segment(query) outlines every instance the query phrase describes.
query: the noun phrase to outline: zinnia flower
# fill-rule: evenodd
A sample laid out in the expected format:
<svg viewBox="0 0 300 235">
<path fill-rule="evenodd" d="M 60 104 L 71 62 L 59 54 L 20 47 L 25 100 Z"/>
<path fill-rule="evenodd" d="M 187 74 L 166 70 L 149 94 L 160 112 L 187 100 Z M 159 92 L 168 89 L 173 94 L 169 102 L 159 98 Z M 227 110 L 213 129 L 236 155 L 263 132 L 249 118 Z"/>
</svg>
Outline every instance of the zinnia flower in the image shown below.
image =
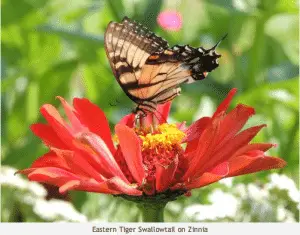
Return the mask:
<svg viewBox="0 0 300 235">
<path fill-rule="evenodd" d="M 180 13 L 176 11 L 167 10 L 160 13 L 157 18 L 157 23 L 165 30 L 174 31 L 178 31 L 181 29 L 182 25 L 182 17 Z"/>
<path fill-rule="evenodd" d="M 228 106 L 237 89 L 232 89 L 211 117 L 203 117 L 186 128 L 184 123 L 176 124 L 165 123 L 170 109 L 170 102 L 159 106 L 157 112 L 153 117 L 149 115 L 141 121 L 139 126 L 135 125 L 136 121 L 133 113 L 124 117 L 115 127 L 116 137 L 112 138 L 107 120 L 102 110 L 85 98 L 74 98 L 72 107 L 64 99 L 59 97 L 69 121 L 65 121 L 51 104 L 46 104 L 41 107 L 41 113 L 49 123 L 45 124 L 38 123 L 31 126 L 33 133 L 43 140 L 44 144 L 48 146 L 49 152 L 37 159 L 30 168 L 18 172 L 27 175 L 30 180 L 58 186 L 61 193 L 71 190 L 79 190 L 117 195 L 116 194 L 145 197 L 159 195 L 166 192 L 170 194 L 178 192 L 189 194 L 190 190 L 208 185 L 224 178 L 277 168 L 283 168 L 286 163 L 282 159 L 265 155 L 266 151 L 275 145 L 270 143 L 249 143 L 265 125 L 254 126 L 241 131 L 246 122 L 255 112 L 253 108 L 242 104 L 237 105 L 233 110 L 227 112 Z M 116 139 L 115 145 L 112 139 Z"/>
</svg>

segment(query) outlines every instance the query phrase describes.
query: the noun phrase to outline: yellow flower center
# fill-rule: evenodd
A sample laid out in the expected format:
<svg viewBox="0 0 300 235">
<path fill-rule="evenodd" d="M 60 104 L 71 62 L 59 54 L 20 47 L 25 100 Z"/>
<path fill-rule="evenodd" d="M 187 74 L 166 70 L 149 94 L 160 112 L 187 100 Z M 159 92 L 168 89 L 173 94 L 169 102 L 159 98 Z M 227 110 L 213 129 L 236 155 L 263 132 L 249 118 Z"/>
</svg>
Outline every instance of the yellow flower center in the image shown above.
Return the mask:
<svg viewBox="0 0 300 235">
<path fill-rule="evenodd" d="M 139 135 L 143 142 L 142 146 L 143 150 L 146 149 L 153 149 L 157 147 L 163 147 L 167 149 L 171 149 L 173 145 L 179 145 L 184 137 L 185 137 L 185 133 L 178 129 L 176 125 L 174 124 L 169 124 L 165 123 L 158 126 L 156 131 L 153 133 L 149 133 L 145 135 Z"/>
</svg>

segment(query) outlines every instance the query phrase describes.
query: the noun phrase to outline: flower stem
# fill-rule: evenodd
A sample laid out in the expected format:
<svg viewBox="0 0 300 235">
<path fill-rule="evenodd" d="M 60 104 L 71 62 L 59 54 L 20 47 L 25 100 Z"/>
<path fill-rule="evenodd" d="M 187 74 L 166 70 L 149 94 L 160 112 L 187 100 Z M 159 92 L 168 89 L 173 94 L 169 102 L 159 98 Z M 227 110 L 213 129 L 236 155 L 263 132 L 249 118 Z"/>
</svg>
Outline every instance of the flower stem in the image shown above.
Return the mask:
<svg viewBox="0 0 300 235">
<path fill-rule="evenodd" d="M 167 203 L 142 203 L 144 204 L 140 204 L 139 207 L 142 213 L 142 222 L 164 222 L 164 209 Z"/>
</svg>

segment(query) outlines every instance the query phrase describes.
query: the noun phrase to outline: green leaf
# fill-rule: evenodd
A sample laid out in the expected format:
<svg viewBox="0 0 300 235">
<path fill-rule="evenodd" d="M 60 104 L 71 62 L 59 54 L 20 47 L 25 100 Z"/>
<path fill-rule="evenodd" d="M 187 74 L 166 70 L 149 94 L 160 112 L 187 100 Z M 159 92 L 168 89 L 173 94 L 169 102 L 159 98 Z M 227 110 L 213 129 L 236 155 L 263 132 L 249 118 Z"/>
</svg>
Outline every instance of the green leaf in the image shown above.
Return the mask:
<svg viewBox="0 0 300 235">
<path fill-rule="evenodd" d="M 247 17 L 245 16 L 241 19 L 237 21 L 240 22 L 240 32 L 238 36 L 234 35 L 233 40 L 233 46 L 234 54 L 239 55 L 248 50 L 252 47 L 255 37 L 254 39 L 255 34 L 252 32 L 255 32 L 256 28 L 256 23 L 254 18 L 252 17 Z"/>
<path fill-rule="evenodd" d="M 87 42 L 90 43 L 96 44 L 103 47 L 103 36 L 100 36 L 83 32 L 74 30 L 70 30 L 66 28 L 58 27 L 51 25 L 42 25 L 37 28 L 37 31 L 42 32 L 44 32 L 48 34 L 53 34 L 69 40 L 72 41 L 81 41 L 87 43 Z"/>
<path fill-rule="evenodd" d="M 37 119 L 37 110 L 39 110 L 39 101 L 38 103 L 39 95 L 39 87 L 37 82 L 33 81 L 28 85 L 28 88 L 26 100 L 26 118 L 29 124 Z"/>
<path fill-rule="evenodd" d="M 19 143 L 11 142 L 7 144 L 6 145 L 7 151 L 5 151 L 5 152 L 2 157 L 3 157 L 2 164 L 4 164 L 12 166 L 18 169 L 23 169 L 29 167 L 32 163 L 35 160 L 47 151 L 40 140 L 35 136 L 31 132 L 28 125 L 27 129 L 27 133 L 22 135 L 22 141 L 19 137 Z"/>
<path fill-rule="evenodd" d="M 50 102 L 51 104 L 54 101 L 56 96 L 60 96 L 67 97 L 70 91 L 70 80 L 72 79 L 72 75 L 76 68 L 77 68 L 78 62 L 77 60 L 70 60 L 68 61 L 64 61 L 55 65 L 51 67 L 39 78 L 40 90 L 40 96 L 39 101 L 40 105 Z"/>
<path fill-rule="evenodd" d="M 248 91 L 240 94 L 238 97 L 239 102 L 242 102 L 249 105 L 257 106 L 257 110 L 258 109 L 263 111 L 271 102 L 277 103 L 276 104 L 280 103 L 291 109 L 296 111 L 299 109 L 298 105 L 299 97 L 298 99 L 299 94 L 298 87 L 299 87 L 298 78 L 295 78 L 287 80 L 269 83 Z"/>
<path fill-rule="evenodd" d="M 266 34 L 273 38 L 275 40 L 281 45 L 290 61 L 295 64 L 298 64 L 299 58 L 299 44 L 298 40 L 299 30 L 299 20 L 298 15 L 294 14 L 282 13 L 284 14 L 278 14 L 272 17 L 268 20 L 266 24 L 265 29 Z"/>
<path fill-rule="evenodd" d="M 22 0 L 7 0 L 3 2 L 1 7 L 2 11 L 2 26 L 8 25 L 9 24 L 13 24 L 19 21 L 19 19 L 25 18 L 26 16 L 35 10 L 33 6 L 27 2 Z"/>
<path fill-rule="evenodd" d="M 153 1 L 148 1 L 148 3 L 145 8 L 142 15 L 139 16 L 140 21 L 143 25 L 147 26 L 150 30 L 153 30 L 156 25 L 156 19 L 160 11 L 162 4 L 162 0 L 151 0 Z"/>
<path fill-rule="evenodd" d="M 7 136 L 5 137 L 9 142 L 14 143 L 24 135 L 27 131 L 27 126 L 28 124 L 26 119 L 24 119 L 26 116 L 26 110 L 24 105 L 24 101 L 26 98 L 26 94 L 22 93 L 18 93 L 11 109 L 9 109 L 6 118 L 8 119 L 2 120 L 6 123 L 7 127 Z"/>
<path fill-rule="evenodd" d="M 124 13 L 124 8 L 123 1 L 121 0 L 116 0 L 112 1 L 110 0 L 106 0 L 106 3 L 110 10 L 111 10 L 112 14 L 116 21 L 121 21 L 124 16 L 125 16 Z"/>
</svg>

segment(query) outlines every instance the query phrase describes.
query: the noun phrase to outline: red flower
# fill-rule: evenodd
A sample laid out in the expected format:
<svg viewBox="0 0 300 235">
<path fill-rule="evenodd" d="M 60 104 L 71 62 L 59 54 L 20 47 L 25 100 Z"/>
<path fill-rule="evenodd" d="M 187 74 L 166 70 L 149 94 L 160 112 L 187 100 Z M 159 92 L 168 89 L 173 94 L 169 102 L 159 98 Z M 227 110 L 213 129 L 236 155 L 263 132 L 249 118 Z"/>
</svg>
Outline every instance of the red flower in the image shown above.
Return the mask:
<svg viewBox="0 0 300 235">
<path fill-rule="evenodd" d="M 30 180 L 52 184 L 58 186 L 61 193 L 71 190 L 77 190 L 113 194 L 142 195 L 142 194 L 153 195 L 167 190 L 172 191 L 182 190 L 188 192 L 194 188 L 199 188 L 224 178 L 277 168 L 285 167 L 285 161 L 279 158 L 266 156 L 264 152 L 275 145 L 268 143 L 249 143 L 253 138 L 265 125 L 256 126 L 240 131 L 250 117 L 255 113 L 253 108 L 240 104 L 227 114 L 226 111 L 233 96 L 237 89 L 232 89 L 227 97 L 217 109 L 212 117 L 203 117 L 187 128 L 182 124 L 168 124 L 164 121 L 167 119 L 170 107 L 170 103 L 158 107 L 155 121 L 149 114 L 143 121 L 140 127 L 135 127 L 133 114 L 125 116 L 115 127 L 117 143 L 115 148 L 112 139 L 108 123 L 103 111 L 86 99 L 74 98 L 73 107 L 69 106 L 63 98 L 59 97 L 63 105 L 70 124 L 64 120 L 53 106 L 46 104 L 42 106 L 41 112 L 49 124 L 32 124 L 31 129 L 49 148 L 49 152 L 35 161 L 31 167 L 20 172 L 27 175 Z"/>
</svg>

